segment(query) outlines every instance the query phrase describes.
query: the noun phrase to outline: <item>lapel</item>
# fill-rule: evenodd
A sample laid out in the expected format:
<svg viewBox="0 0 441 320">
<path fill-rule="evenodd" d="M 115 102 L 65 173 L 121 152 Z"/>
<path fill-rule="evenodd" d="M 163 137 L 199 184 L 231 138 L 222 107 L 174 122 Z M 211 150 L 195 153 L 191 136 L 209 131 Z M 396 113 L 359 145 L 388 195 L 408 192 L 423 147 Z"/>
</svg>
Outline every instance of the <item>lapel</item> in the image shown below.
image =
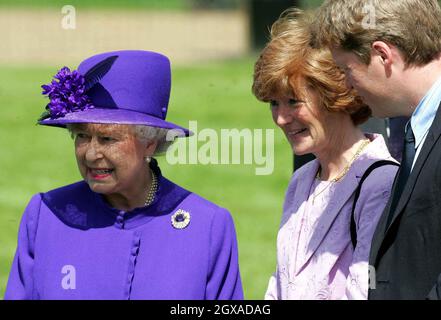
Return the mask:
<svg viewBox="0 0 441 320">
<path fill-rule="evenodd" d="M 390 197 L 389 201 L 377 226 L 373 239 L 371 249 L 370 263 L 377 265 L 377 261 L 380 256 L 380 250 L 389 231 L 403 211 L 409 200 L 423 166 L 426 161 L 436 142 L 439 138 L 441 134 L 441 107 L 439 107 L 433 123 L 428 133 L 419 155 L 405 187 L 395 210 L 389 226 L 386 228 L 387 219 L 389 214 L 392 197 Z M 399 171 L 396 176 L 392 190 L 395 190 Z"/>
<path fill-rule="evenodd" d="M 342 208 L 352 196 L 358 184 L 360 177 L 357 178 L 354 170 L 349 170 L 344 179 L 337 183 L 334 190 L 335 197 L 331 198 L 328 204 L 318 220 L 308 244 L 306 244 L 306 253 L 298 252 L 299 261 L 296 269 L 296 274 L 300 271 L 318 249 L 326 236 L 333 226 L 334 222 L 340 213 Z"/>
<path fill-rule="evenodd" d="M 386 232 L 387 233 L 407 204 L 409 200 L 418 178 L 422 168 L 434 146 L 441 133 L 441 109 L 439 106 L 436 116 L 432 125 L 427 135 L 419 155 L 412 170 L 408 180 L 392 217 L 391 222 Z"/>
<path fill-rule="evenodd" d="M 377 256 L 385 235 L 386 224 L 392 200 L 392 196 L 391 195 L 380 218 L 374 233 L 370 251 L 369 264 L 376 265 Z M 393 183 L 392 190 L 396 189 L 396 185 L 399 173 L 399 170 L 398 170 Z"/>
<path fill-rule="evenodd" d="M 293 184 L 289 186 L 284 207 L 284 212 L 280 228 L 284 230 L 284 237 L 282 242 L 278 246 L 279 254 L 284 257 L 285 262 L 288 269 L 288 274 L 295 274 L 298 269 L 296 261 L 298 256 L 297 253 L 298 247 L 298 236 L 301 231 L 301 217 L 303 216 L 308 199 L 311 187 L 316 175 L 320 163 L 315 159 L 301 168 L 297 173 L 297 179 L 294 174 Z"/>
<path fill-rule="evenodd" d="M 309 195 L 310 189 L 313 182 L 319 166 L 318 160 L 314 160 L 302 167 L 302 173 L 301 175 L 302 179 L 294 179 L 295 183 L 289 186 L 288 191 L 286 195 L 286 201 L 283 209 L 284 213 L 282 218 L 281 227 L 286 223 L 291 223 L 291 229 L 293 229 L 292 225 L 299 215 L 299 212 L 305 204 Z"/>
</svg>

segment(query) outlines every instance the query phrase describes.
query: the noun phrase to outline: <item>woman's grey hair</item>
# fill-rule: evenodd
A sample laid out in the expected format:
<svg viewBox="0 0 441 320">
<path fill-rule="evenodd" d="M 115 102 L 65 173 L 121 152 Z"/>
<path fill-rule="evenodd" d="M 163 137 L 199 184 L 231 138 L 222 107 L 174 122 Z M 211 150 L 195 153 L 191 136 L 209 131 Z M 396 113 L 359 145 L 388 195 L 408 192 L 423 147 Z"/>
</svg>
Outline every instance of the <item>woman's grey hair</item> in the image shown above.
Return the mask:
<svg viewBox="0 0 441 320">
<path fill-rule="evenodd" d="M 167 150 L 174 142 L 180 133 L 173 130 L 148 126 L 144 125 L 126 125 L 132 128 L 134 133 L 138 140 L 144 143 L 152 140 L 157 141 L 157 147 L 153 155 L 156 156 L 164 154 Z M 70 133 L 73 138 L 73 131 L 75 124 L 67 124 L 66 127 Z"/>
<path fill-rule="evenodd" d="M 154 140 L 158 142 L 154 155 L 160 155 L 165 153 L 170 146 L 175 141 L 175 137 L 169 134 L 169 130 L 167 129 L 148 126 L 142 125 L 133 125 L 133 127 L 135 134 L 140 141 L 145 142 L 149 141 Z"/>
</svg>

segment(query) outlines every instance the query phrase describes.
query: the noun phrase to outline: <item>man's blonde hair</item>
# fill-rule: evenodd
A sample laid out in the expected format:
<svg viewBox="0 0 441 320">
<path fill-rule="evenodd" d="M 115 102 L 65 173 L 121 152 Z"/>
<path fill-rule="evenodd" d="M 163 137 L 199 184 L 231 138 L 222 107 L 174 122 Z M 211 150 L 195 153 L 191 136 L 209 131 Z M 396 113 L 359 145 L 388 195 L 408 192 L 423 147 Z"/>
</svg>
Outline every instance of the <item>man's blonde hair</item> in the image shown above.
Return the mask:
<svg viewBox="0 0 441 320">
<path fill-rule="evenodd" d="M 367 66 L 370 62 L 372 42 L 383 41 L 395 46 L 399 49 L 407 66 L 423 66 L 434 60 L 441 51 L 441 10 L 437 0 L 326 0 L 318 10 L 311 28 L 312 35 L 311 42 L 312 46 L 317 48 L 325 46 L 352 52 L 358 56 Z"/>
</svg>

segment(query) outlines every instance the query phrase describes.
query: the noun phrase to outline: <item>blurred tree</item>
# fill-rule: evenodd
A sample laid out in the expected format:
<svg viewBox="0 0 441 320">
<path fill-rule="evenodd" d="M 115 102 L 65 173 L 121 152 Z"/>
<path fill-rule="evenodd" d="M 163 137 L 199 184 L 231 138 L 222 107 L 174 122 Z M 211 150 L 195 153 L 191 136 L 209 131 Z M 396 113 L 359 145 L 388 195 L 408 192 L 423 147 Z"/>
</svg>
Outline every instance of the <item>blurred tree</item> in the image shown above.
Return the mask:
<svg viewBox="0 0 441 320">
<path fill-rule="evenodd" d="M 239 0 L 187 0 L 190 4 L 191 7 L 195 9 L 233 9 L 238 8 L 243 1 Z"/>
<path fill-rule="evenodd" d="M 320 6 L 324 1 L 325 0 L 301 0 L 301 7 L 305 9 L 314 8 L 316 8 Z"/>
<path fill-rule="evenodd" d="M 299 6 L 300 2 L 297 0 L 248 0 L 247 5 L 249 15 L 251 48 L 255 51 L 261 50 L 269 40 L 269 31 L 271 26 L 277 19 L 283 11 L 293 6 Z"/>
</svg>

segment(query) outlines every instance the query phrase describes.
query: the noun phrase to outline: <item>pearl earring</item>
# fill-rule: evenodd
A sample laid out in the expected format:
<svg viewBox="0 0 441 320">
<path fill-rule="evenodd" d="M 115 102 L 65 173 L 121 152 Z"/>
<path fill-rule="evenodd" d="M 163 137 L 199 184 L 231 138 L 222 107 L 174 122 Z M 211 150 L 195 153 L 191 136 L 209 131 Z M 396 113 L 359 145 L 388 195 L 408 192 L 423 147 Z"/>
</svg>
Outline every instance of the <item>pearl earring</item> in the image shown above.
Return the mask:
<svg viewBox="0 0 441 320">
<path fill-rule="evenodd" d="M 151 157 L 145 157 L 145 161 L 148 163 L 152 162 L 151 161 Z"/>
</svg>

